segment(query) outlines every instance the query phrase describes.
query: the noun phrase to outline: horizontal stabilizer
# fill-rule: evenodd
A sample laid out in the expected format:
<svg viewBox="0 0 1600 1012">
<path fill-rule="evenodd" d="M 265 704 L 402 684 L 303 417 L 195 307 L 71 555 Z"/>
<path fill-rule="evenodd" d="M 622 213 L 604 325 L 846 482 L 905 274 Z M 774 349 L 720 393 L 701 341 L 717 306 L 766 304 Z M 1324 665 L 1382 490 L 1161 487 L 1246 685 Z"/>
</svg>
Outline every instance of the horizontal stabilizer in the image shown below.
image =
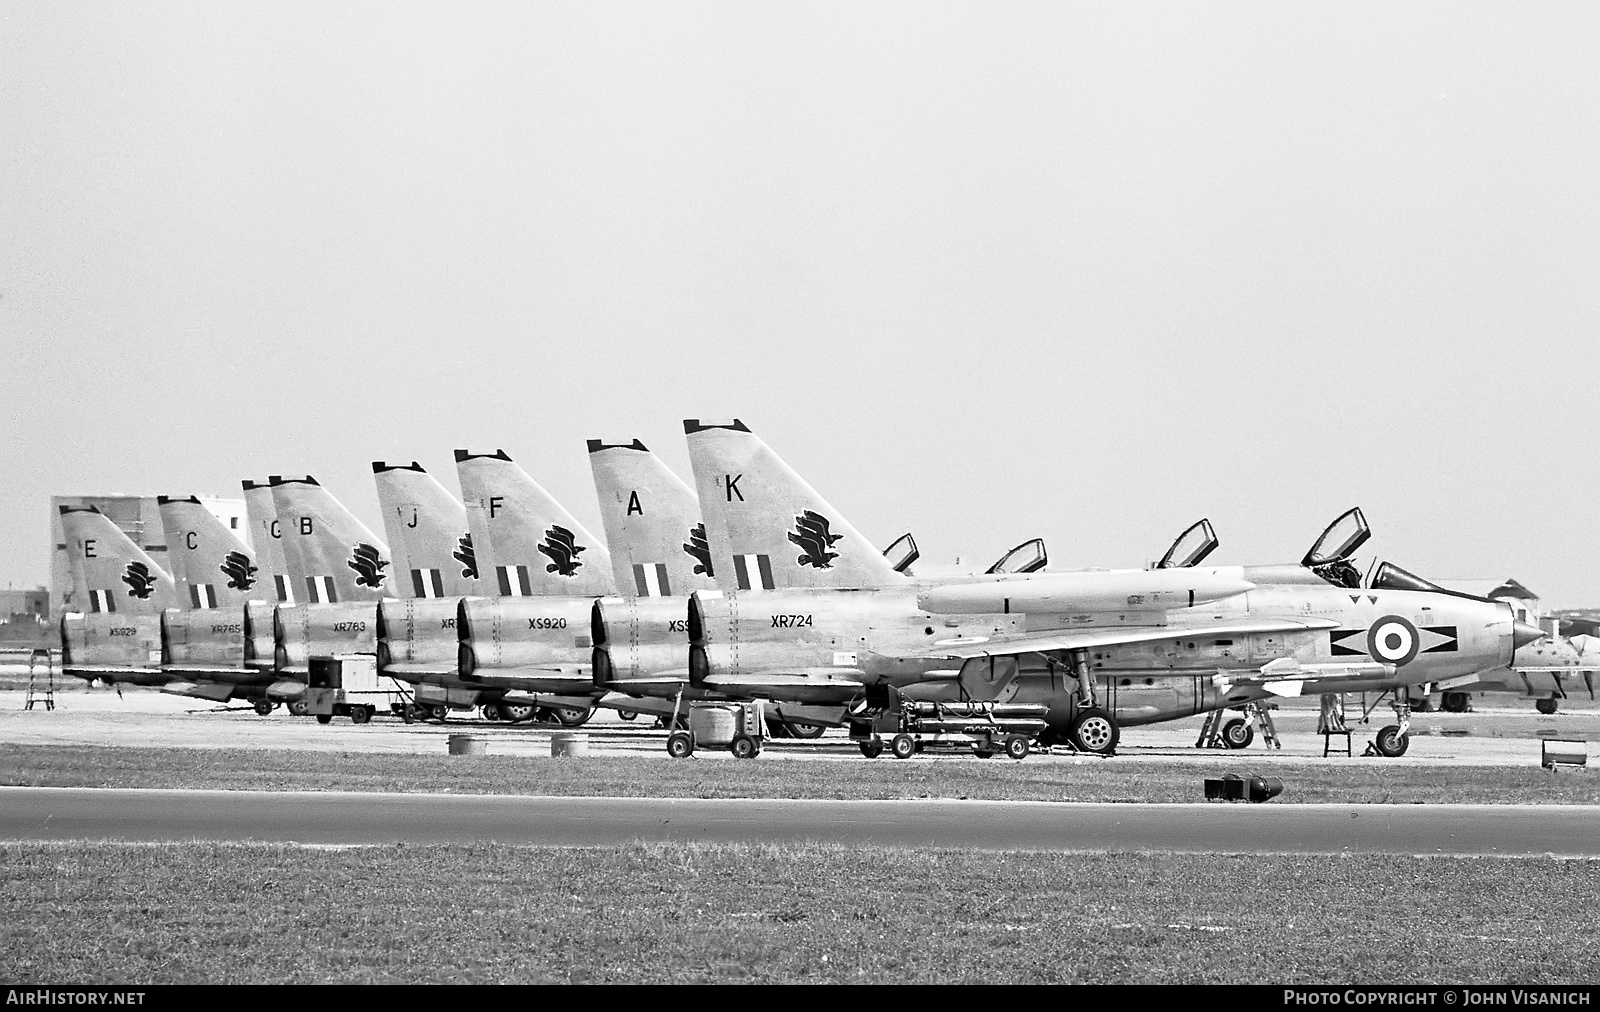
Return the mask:
<svg viewBox="0 0 1600 1012">
<path fill-rule="evenodd" d="M 174 681 L 161 686 L 161 692 L 221 702 L 232 698 L 234 687 L 227 684 L 208 682 Z"/>
</svg>

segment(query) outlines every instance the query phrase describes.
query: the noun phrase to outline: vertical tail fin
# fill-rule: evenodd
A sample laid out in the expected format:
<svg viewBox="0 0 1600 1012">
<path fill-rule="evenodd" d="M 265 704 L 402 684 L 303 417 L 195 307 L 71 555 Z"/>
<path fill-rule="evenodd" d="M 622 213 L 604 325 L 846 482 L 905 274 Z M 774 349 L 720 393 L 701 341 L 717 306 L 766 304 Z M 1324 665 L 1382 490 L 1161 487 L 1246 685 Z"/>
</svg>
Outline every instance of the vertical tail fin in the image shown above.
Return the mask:
<svg viewBox="0 0 1600 1012">
<path fill-rule="evenodd" d="M 399 596 L 420 598 L 469 596 L 483 593 L 464 505 L 415 461 L 408 465 L 373 462 L 374 476 L 387 535 L 392 549 Z"/>
<path fill-rule="evenodd" d="M 587 445 L 616 581 L 624 596 L 683 596 L 699 589 L 716 589 L 713 566 L 695 493 L 638 439 L 628 444 L 608 444 L 591 438 Z"/>
<path fill-rule="evenodd" d="M 486 592 L 503 596 L 604 596 L 616 594 L 610 555 L 603 543 L 588 531 L 500 449 L 489 455 L 455 450 L 457 468 L 480 573 L 487 582 Z"/>
<path fill-rule="evenodd" d="M 823 498 L 741 422 L 707 422 L 691 419 L 684 422 L 700 505 L 713 550 L 716 578 L 723 589 L 858 588 L 898 585 L 908 580 Z"/>
<path fill-rule="evenodd" d="M 95 507 L 75 507 L 62 505 L 60 509 L 70 571 L 77 600 L 86 613 L 112 613 L 157 616 L 166 608 L 179 606 L 176 584 L 171 576 L 160 567 L 125 533 Z"/>
<path fill-rule="evenodd" d="M 195 610 L 206 610 L 241 606 L 246 600 L 266 599 L 268 590 L 262 586 L 254 553 L 194 496 L 179 498 L 158 495 L 158 507 L 166 535 L 173 574 L 180 586 L 179 596 L 183 607 Z"/>
<path fill-rule="evenodd" d="M 283 534 L 270 484 L 244 480 L 242 484 L 248 518 L 252 528 L 260 579 L 265 590 L 265 599 L 274 603 L 293 604 L 305 591 L 302 583 L 300 596 L 295 593 L 294 583 L 287 568 L 282 539 Z"/>
<path fill-rule="evenodd" d="M 287 569 L 294 580 L 296 597 L 306 604 L 380 600 L 391 593 L 394 583 L 390 549 L 313 478 L 290 479 L 274 476 L 270 483 L 278 518 Z"/>
</svg>

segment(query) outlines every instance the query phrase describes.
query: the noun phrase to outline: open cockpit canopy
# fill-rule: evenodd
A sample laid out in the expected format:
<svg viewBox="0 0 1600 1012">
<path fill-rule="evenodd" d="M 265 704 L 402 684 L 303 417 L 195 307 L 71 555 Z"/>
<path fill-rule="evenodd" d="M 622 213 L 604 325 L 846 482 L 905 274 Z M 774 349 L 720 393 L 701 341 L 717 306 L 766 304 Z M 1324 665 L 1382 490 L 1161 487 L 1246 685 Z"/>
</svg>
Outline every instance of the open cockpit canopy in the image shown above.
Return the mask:
<svg viewBox="0 0 1600 1012">
<path fill-rule="evenodd" d="M 1355 507 L 1342 514 L 1326 528 L 1303 559 L 1301 565 L 1312 570 L 1316 575 L 1335 585 L 1354 589 L 1360 586 L 1360 571 L 1350 562 L 1356 551 L 1370 538 L 1371 533 L 1360 507 Z"/>
<path fill-rule="evenodd" d="M 1035 538 L 1021 544 L 1010 550 L 987 570 L 987 574 L 1022 574 L 1031 573 L 1044 569 L 1048 563 L 1048 556 L 1043 539 Z"/>
<path fill-rule="evenodd" d="M 1174 568 L 1189 568 L 1197 565 L 1217 548 L 1220 543 L 1208 519 L 1203 518 L 1182 532 L 1155 567 L 1159 569 Z"/>
</svg>

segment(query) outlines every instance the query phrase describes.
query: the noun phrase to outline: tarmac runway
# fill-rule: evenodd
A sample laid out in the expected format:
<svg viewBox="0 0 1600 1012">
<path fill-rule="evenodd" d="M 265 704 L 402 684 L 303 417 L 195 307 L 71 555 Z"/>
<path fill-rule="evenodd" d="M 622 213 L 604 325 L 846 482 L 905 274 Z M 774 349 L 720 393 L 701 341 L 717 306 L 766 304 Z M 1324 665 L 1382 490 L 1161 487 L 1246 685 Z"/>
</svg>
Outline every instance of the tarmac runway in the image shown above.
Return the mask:
<svg viewBox="0 0 1600 1012">
<path fill-rule="evenodd" d="M 279 710 L 264 718 L 239 704 L 222 706 L 145 689 L 130 689 L 123 693 L 81 690 L 56 693 L 54 710 L 23 710 L 23 693 L 0 691 L 0 742 L 23 746 L 113 746 L 182 748 L 277 749 L 402 754 L 445 754 L 449 735 L 463 732 L 482 737 L 492 755 L 549 756 L 551 726 L 494 724 L 469 714 L 458 714 L 447 724 L 405 724 L 383 715 L 360 727 L 341 717 L 329 726 Z M 1538 766 L 1541 738 L 1568 738 L 1600 743 L 1600 709 L 1574 707 L 1553 716 L 1537 715 L 1525 699 L 1467 714 L 1415 714 L 1410 750 L 1399 760 L 1360 755 L 1378 727 L 1393 718 L 1386 707 L 1377 710 L 1369 724 L 1354 724 L 1353 758 L 1322 759 L 1323 738 L 1316 734 L 1316 700 L 1285 700 L 1276 717 L 1283 748 L 1267 750 L 1260 741 L 1242 752 L 1194 749 L 1201 717 L 1125 729 L 1118 754 L 1157 761 L 1232 760 L 1262 768 L 1332 762 L 1362 766 L 1477 764 L 1481 765 Z M 668 761 L 664 732 L 652 731 L 648 718 L 626 723 L 609 711 L 600 711 L 582 729 L 589 736 L 592 753 Z M 814 741 L 771 740 L 767 748 L 772 757 L 862 763 L 860 753 L 840 730 Z M 1075 762 L 1076 757 L 1035 754 L 1027 762 Z M 980 761 L 943 757 L 912 762 Z"/>
<path fill-rule="evenodd" d="M 0 787 L 0 841 L 103 840 L 135 842 L 258 841 L 321 845 L 472 843 L 607 846 L 639 841 L 681 841 L 955 847 L 1000 850 L 1167 851 L 1201 853 L 1393 854 L 1600 857 L 1600 806 L 1408 805 L 1091 804 L 941 800 L 888 801 L 582 798 L 306 792 L 246 792 Z"/>
</svg>

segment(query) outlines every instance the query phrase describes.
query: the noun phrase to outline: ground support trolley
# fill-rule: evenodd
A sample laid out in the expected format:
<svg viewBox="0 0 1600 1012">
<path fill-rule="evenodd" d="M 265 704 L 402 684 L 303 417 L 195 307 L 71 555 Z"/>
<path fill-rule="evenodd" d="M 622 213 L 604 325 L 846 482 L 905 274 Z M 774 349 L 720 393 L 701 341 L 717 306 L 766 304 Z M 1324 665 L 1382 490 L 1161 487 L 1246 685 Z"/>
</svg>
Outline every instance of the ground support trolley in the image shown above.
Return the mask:
<svg viewBox="0 0 1600 1012">
<path fill-rule="evenodd" d="M 396 694 L 393 690 L 379 687 L 375 659 L 366 654 L 348 657 L 311 657 L 308 662 L 308 683 L 303 697 L 304 713 L 315 717 L 319 723 L 328 724 L 336 716 L 347 716 L 356 724 L 368 723 L 379 709 L 392 710 Z"/>
<path fill-rule="evenodd" d="M 764 704 L 760 701 L 717 703 L 691 701 L 685 705 L 679 693 L 668 727 L 679 727 L 680 713 L 687 713 L 687 729 L 674 730 L 667 738 L 667 751 L 673 758 L 687 758 L 702 746 L 725 747 L 737 758 L 752 759 L 760 754 L 767 736 L 764 718 Z"/>
<path fill-rule="evenodd" d="M 850 736 L 868 759 L 881 755 L 886 747 L 895 758 L 906 759 L 924 750 L 967 751 L 983 759 L 1002 753 L 1013 759 L 1023 759 L 1034 748 L 1039 735 L 1046 729 L 1047 706 L 1040 704 L 1010 704 L 982 701 L 932 702 L 905 700 L 895 693 L 888 708 L 850 721 Z"/>
</svg>

